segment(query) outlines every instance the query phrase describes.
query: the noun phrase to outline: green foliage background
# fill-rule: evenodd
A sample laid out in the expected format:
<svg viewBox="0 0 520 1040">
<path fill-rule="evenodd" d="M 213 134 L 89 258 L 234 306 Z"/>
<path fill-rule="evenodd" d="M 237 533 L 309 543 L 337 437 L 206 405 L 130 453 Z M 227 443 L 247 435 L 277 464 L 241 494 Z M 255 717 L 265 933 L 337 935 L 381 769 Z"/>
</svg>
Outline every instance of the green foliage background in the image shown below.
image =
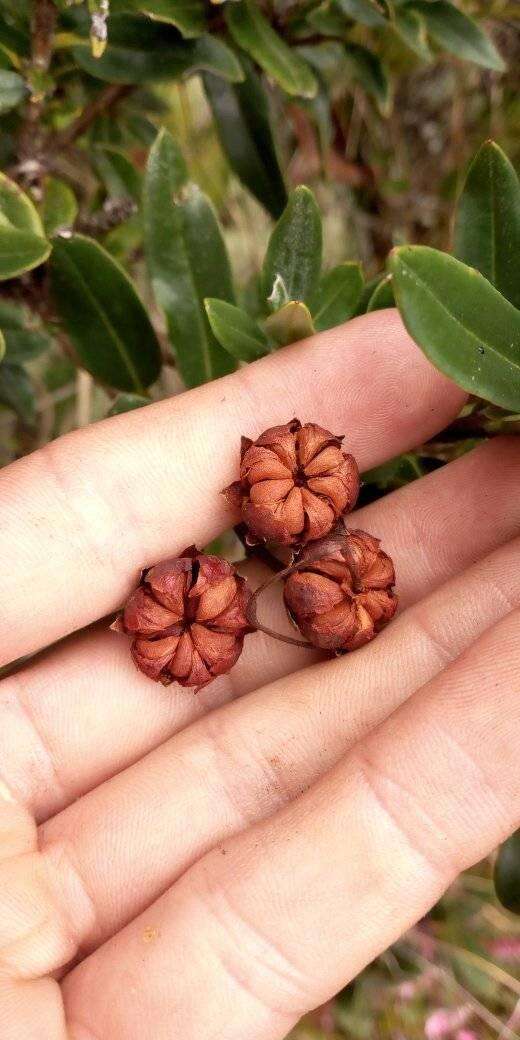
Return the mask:
<svg viewBox="0 0 520 1040">
<path fill-rule="evenodd" d="M 288 343 L 397 302 L 408 329 L 429 358 L 472 394 L 457 422 L 431 442 L 365 475 L 364 499 L 373 499 L 445 463 L 487 436 L 520 429 L 520 184 L 520 6 L 516 0 L 133 0 L 0 0 L 0 466 L 77 426 L 133 408 L 225 374 Z M 326 1008 L 298 1027 L 297 1039 L 424 1035 L 424 1020 L 433 1006 L 466 1007 L 475 1037 L 495 1036 L 502 1021 L 514 1030 L 514 1004 L 518 997 L 519 927 L 493 895 L 489 862 L 463 878 L 421 929 L 406 938 Z M 512 907 L 510 864 L 519 860 L 517 837 L 499 862 L 499 892 Z"/>
</svg>

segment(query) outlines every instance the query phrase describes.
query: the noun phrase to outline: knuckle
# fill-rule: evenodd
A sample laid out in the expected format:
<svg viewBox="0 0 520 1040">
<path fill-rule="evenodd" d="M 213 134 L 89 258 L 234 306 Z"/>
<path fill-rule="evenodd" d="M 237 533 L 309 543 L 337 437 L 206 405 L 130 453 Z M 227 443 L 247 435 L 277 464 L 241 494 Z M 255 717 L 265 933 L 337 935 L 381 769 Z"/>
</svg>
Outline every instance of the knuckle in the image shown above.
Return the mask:
<svg viewBox="0 0 520 1040">
<path fill-rule="evenodd" d="M 229 876 L 221 877 L 216 853 L 201 861 L 196 884 L 196 896 L 211 920 L 212 951 L 217 959 L 218 968 L 228 984 L 270 1015 L 286 1017 L 301 1016 L 313 1006 L 312 981 L 271 937 L 262 931 L 256 920 L 239 906 L 239 898 L 233 891 L 233 881 Z"/>
<path fill-rule="evenodd" d="M 416 794 L 399 779 L 386 773 L 378 762 L 374 761 L 366 748 L 356 752 L 355 763 L 369 799 L 376 810 L 396 836 L 400 846 L 408 857 L 418 862 L 422 872 L 427 871 L 435 887 L 442 891 L 459 872 L 460 866 L 453 853 L 450 836 Z M 386 862 L 382 869 L 386 870 Z"/>
<path fill-rule="evenodd" d="M 18 797 L 38 815 L 41 807 L 51 799 L 56 804 L 65 799 L 65 789 L 56 767 L 55 755 L 39 718 L 37 709 L 31 708 L 30 700 L 26 697 L 22 673 L 12 675 L 3 681 L 0 694 L 0 757 L 5 778 Z"/>
</svg>

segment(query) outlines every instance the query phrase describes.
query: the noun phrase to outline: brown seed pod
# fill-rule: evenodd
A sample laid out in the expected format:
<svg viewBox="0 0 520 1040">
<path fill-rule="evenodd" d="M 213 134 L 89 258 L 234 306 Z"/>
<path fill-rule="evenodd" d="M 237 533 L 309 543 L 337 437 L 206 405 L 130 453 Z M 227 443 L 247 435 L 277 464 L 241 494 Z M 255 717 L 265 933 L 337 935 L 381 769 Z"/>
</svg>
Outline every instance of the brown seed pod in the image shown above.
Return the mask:
<svg viewBox="0 0 520 1040">
<path fill-rule="evenodd" d="M 246 618 L 246 609 L 251 594 L 246 580 L 237 574 L 232 565 L 216 556 L 202 554 L 194 547 L 190 547 L 179 557 L 161 563 L 144 572 L 140 585 L 130 597 L 112 628 L 134 636 L 131 652 L 136 667 L 149 677 L 166 685 L 176 682 L 183 686 L 202 688 L 217 676 L 228 672 L 237 661 L 242 651 L 244 636 L 254 630 Z"/>
<path fill-rule="evenodd" d="M 394 568 L 390 557 L 380 549 L 379 540 L 360 530 L 348 530 L 341 520 L 330 536 L 306 549 L 294 570 L 287 577 L 284 586 L 284 601 L 291 617 L 307 640 L 315 646 L 327 650 L 338 652 L 354 650 L 368 642 L 391 620 L 397 608 L 397 598 L 391 587 L 395 584 Z"/>
<path fill-rule="evenodd" d="M 341 450 L 343 436 L 336 436 L 314 423 L 301 424 L 297 418 L 286 424 L 268 429 L 254 441 L 242 438 L 240 479 L 223 491 L 232 506 L 239 509 L 254 541 L 272 541 L 284 545 L 298 546 L 318 539 L 328 534 L 338 516 L 353 509 L 359 493 L 359 471 L 354 458 Z"/>
</svg>

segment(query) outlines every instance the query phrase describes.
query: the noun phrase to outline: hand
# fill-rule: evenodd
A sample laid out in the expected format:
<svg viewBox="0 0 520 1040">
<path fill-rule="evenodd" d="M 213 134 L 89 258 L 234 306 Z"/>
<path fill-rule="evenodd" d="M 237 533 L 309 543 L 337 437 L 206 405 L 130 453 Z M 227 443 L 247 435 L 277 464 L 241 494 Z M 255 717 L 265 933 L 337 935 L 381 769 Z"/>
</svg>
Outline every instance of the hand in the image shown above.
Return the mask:
<svg viewBox="0 0 520 1040">
<path fill-rule="evenodd" d="M 0 1016 L 3 1040 L 280 1040 L 301 1015 L 330 996 L 431 907 L 457 873 L 487 853 L 520 822 L 519 564 L 520 458 L 517 441 L 494 441 L 357 513 L 355 524 L 379 536 L 395 561 L 402 614 L 368 647 L 342 659 L 312 662 L 308 652 L 251 635 L 236 669 L 201 692 L 156 686 L 133 669 L 126 640 L 106 631 L 106 622 L 68 638 L 0 683 Z M 365 470 L 431 437 L 459 412 L 464 395 L 431 367 L 404 332 L 395 311 L 385 311 L 291 347 L 215 384 L 71 434 L 0 473 L 2 664 L 90 625 L 122 604 L 144 566 L 180 551 L 188 543 L 205 544 L 230 522 L 220 491 L 234 476 L 239 438 L 297 415 L 346 434 L 346 443 Z M 266 576 L 259 566 L 246 566 L 256 581 Z"/>
</svg>

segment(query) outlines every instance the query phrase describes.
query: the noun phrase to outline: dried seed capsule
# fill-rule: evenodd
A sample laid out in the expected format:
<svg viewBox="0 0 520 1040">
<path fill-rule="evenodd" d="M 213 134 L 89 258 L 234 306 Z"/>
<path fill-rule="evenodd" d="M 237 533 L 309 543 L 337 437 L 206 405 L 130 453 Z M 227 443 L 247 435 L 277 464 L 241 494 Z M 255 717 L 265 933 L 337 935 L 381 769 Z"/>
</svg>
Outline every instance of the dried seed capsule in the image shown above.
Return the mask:
<svg viewBox="0 0 520 1040">
<path fill-rule="evenodd" d="M 271 541 L 284 545 L 302 545 L 326 536 L 339 516 L 353 508 L 359 494 L 359 471 L 354 458 L 341 450 L 342 437 L 334 435 L 313 423 L 303 425 L 295 418 L 290 423 L 268 429 L 253 442 L 243 437 L 239 480 L 225 489 L 224 493 L 232 505 L 240 510 L 254 540 Z"/>
<path fill-rule="evenodd" d="M 136 667 L 152 679 L 166 686 L 175 681 L 184 686 L 201 688 L 218 676 L 229 671 L 238 659 L 242 651 L 244 636 L 253 629 L 246 619 L 246 608 L 251 595 L 246 580 L 237 574 L 233 566 L 219 557 L 199 553 L 195 547 L 190 547 L 179 557 L 161 563 L 144 572 L 140 585 L 130 597 L 122 613 L 112 627 L 134 636 L 131 652 Z"/>
<path fill-rule="evenodd" d="M 286 578 L 284 589 L 284 600 L 290 615 L 302 633 L 316 647 L 337 652 L 354 650 L 368 642 L 383 628 L 394 615 L 397 607 L 397 597 L 391 589 L 395 582 L 394 566 L 388 555 L 381 550 L 379 540 L 360 530 L 347 531 L 341 520 L 330 536 L 304 550 L 302 559 L 306 562 Z"/>
</svg>

